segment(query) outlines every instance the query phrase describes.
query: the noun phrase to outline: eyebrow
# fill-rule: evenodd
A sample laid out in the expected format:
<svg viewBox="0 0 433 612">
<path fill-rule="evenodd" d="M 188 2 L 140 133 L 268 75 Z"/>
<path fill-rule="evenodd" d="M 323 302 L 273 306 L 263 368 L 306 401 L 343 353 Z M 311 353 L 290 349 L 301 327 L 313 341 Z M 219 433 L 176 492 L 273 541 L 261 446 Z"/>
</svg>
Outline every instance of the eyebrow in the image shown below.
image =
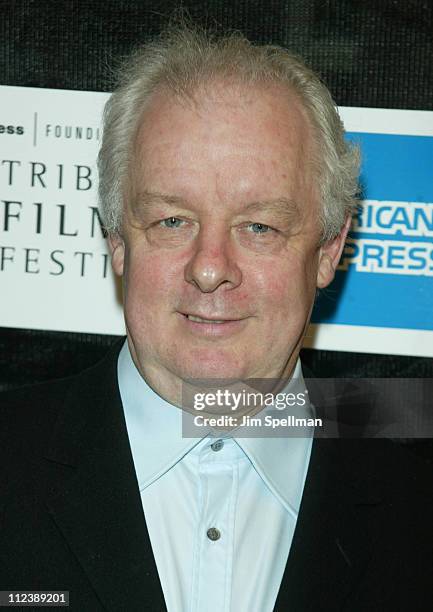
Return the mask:
<svg viewBox="0 0 433 612">
<path fill-rule="evenodd" d="M 280 197 L 280 198 L 269 200 L 256 201 L 251 203 L 246 206 L 243 212 L 253 213 L 268 212 L 272 213 L 283 220 L 290 222 L 300 219 L 300 210 L 297 204 L 291 199 L 284 197 Z"/>
<path fill-rule="evenodd" d="M 267 212 L 276 215 L 281 222 L 293 223 L 300 220 L 300 209 L 296 202 L 289 198 L 285 197 L 280 197 L 275 199 L 254 201 L 245 206 L 239 213 L 239 215 L 247 213 L 251 214 Z M 141 191 L 137 197 L 136 203 L 146 207 L 153 205 L 166 205 L 174 207 L 176 206 L 189 209 L 188 203 L 183 197 L 164 194 L 159 192 Z"/>
<path fill-rule="evenodd" d="M 146 206 L 153 204 L 162 204 L 174 206 L 186 206 L 186 201 L 182 198 L 178 196 L 173 196 L 160 193 L 156 192 L 145 191 L 141 191 L 137 196 L 137 203 Z"/>
</svg>

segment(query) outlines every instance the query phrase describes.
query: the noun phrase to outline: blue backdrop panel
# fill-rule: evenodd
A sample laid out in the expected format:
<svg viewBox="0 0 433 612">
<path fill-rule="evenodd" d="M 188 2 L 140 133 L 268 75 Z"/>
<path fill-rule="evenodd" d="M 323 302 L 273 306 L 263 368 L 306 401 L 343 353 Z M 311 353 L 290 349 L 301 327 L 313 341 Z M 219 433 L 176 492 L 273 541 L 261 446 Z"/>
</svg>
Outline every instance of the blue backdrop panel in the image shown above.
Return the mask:
<svg viewBox="0 0 433 612">
<path fill-rule="evenodd" d="M 321 294 L 312 317 L 314 322 L 396 328 L 433 330 L 433 137 L 360 133 L 352 134 L 347 137 L 360 144 L 362 153 L 362 182 L 364 199 L 378 201 L 377 205 L 366 205 L 360 214 L 361 227 L 349 236 L 357 241 L 347 246 L 342 260 L 350 261 L 350 253 L 356 251 L 356 261 L 347 265 L 347 271 L 337 271 L 336 278 L 330 289 Z M 391 211 L 388 202 L 403 202 Z M 430 203 L 421 209 L 413 205 L 418 202 Z M 371 241 L 369 249 L 362 245 L 364 240 Z M 375 271 L 359 271 L 370 266 L 374 267 Z"/>
</svg>

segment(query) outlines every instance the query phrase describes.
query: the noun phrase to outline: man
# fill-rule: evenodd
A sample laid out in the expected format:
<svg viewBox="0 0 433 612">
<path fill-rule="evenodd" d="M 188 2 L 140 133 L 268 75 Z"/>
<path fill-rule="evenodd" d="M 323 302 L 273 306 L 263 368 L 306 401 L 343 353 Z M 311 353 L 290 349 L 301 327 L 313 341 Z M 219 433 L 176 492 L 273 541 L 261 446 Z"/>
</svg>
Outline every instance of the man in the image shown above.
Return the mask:
<svg viewBox="0 0 433 612">
<path fill-rule="evenodd" d="M 122 68 L 120 84 L 106 106 L 104 136 L 99 159 L 101 208 L 108 234 L 114 272 L 122 277 L 127 340 L 98 365 L 76 377 L 24 390 L 7 399 L 2 416 L 4 474 L 2 484 L 1 589 L 32 590 L 69 590 L 73 610 L 267 611 L 274 610 L 391 610 L 413 604 L 413 609 L 426 609 L 430 595 L 427 533 L 430 529 L 424 474 L 389 444 L 336 440 L 312 440 L 312 431 L 303 437 L 249 437 L 231 427 L 204 433 L 202 438 L 182 437 L 182 400 L 185 384 L 192 379 L 283 380 L 286 391 L 301 372 L 298 356 L 317 292 L 332 281 L 356 203 L 358 156 L 344 141 L 341 123 L 327 89 L 300 60 L 279 47 L 254 47 L 239 34 L 215 41 L 199 31 L 182 26 L 139 50 Z"/>
</svg>

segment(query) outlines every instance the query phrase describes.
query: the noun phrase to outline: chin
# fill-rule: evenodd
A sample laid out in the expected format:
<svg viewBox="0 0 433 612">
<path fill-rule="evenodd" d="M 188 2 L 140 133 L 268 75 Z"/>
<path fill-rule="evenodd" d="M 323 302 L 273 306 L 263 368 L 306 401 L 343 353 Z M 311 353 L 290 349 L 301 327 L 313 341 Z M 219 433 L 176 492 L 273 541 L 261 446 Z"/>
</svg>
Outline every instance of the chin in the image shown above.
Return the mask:
<svg viewBox="0 0 433 612">
<path fill-rule="evenodd" d="M 185 358 L 182 362 L 177 364 L 178 376 L 183 379 L 223 378 L 228 379 L 241 378 L 246 377 L 246 369 L 240 365 L 234 357 L 224 356 L 221 351 L 216 355 L 202 354 L 206 351 L 201 352 L 194 358 Z"/>
</svg>

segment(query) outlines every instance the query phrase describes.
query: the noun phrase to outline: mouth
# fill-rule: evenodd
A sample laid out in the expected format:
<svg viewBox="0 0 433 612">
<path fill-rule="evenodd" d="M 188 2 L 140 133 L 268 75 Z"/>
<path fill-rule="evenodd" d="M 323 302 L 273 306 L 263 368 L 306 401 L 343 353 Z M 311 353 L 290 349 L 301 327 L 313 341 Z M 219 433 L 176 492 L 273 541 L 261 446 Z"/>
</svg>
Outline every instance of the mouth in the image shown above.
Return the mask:
<svg viewBox="0 0 433 612">
<path fill-rule="evenodd" d="M 197 335 L 216 337 L 221 337 L 232 334 L 243 329 L 248 317 L 239 319 L 235 319 L 211 317 L 207 317 L 196 314 L 188 313 L 178 313 L 186 326 L 186 329 L 193 334 Z"/>
<path fill-rule="evenodd" d="M 189 314 L 184 314 L 185 317 L 190 321 L 192 321 L 198 323 L 219 324 L 227 323 L 228 322 L 236 320 L 234 319 L 221 319 L 205 318 L 197 315 Z"/>
</svg>

